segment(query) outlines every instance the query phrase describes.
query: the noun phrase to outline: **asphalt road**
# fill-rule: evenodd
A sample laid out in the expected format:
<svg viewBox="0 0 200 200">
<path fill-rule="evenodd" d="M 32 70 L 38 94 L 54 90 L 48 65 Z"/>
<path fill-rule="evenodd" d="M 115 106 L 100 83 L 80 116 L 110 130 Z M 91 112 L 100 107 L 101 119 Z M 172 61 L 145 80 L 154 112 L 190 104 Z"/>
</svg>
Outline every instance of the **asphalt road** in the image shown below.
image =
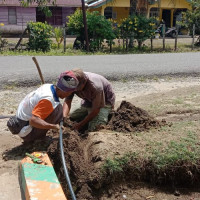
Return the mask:
<svg viewBox="0 0 200 200">
<path fill-rule="evenodd" d="M 195 75 L 200 74 L 200 52 L 192 52 L 190 53 L 178 53 L 144 54 L 115 55 L 76 56 L 38 56 L 36 57 L 38 61 L 45 80 L 48 81 L 56 80 L 59 75 L 62 71 L 69 70 L 75 68 L 81 68 L 85 71 L 89 71 L 101 74 L 110 79 L 117 79 L 132 78 L 138 76 L 150 76 L 154 75 L 161 76 L 159 75 L 191 74 Z M 36 81 L 40 81 L 38 73 L 35 65 L 33 61 L 31 56 L 0 56 L 0 67 L 1 71 L 0 76 L 0 83 L 17 82 L 21 83 L 23 82 L 31 84 Z"/>
</svg>

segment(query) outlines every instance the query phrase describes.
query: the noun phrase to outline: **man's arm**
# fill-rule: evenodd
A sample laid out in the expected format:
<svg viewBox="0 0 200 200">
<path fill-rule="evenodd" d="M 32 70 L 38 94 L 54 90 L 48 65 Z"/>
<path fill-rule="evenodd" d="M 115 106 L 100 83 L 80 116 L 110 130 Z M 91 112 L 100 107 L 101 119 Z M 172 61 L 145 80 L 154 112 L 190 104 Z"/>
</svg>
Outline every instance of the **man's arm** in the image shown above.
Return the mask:
<svg viewBox="0 0 200 200">
<path fill-rule="evenodd" d="M 100 110 L 100 108 L 96 109 L 95 109 L 90 112 L 84 119 L 85 120 L 83 120 L 75 125 L 74 128 L 78 130 L 79 130 L 86 124 L 90 121 L 97 116 Z"/>
<path fill-rule="evenodd" d="M 65 99 L 64 103 L 63 104 L 63 115 L 64 119 L 66 117 L 68 117 L 71 107 L 71 105 L 72 99 Z"/>
<path fill-rule="evenodd" d="M 42 119 L 37 116 L 33 115 L 32 116 L 29 121 L 30 125 L 36 128 L 43 129 L 58 129 L 59 131 L 59 125 L 57 124 L 51 124 L 46 122 Z"/>
</svg>

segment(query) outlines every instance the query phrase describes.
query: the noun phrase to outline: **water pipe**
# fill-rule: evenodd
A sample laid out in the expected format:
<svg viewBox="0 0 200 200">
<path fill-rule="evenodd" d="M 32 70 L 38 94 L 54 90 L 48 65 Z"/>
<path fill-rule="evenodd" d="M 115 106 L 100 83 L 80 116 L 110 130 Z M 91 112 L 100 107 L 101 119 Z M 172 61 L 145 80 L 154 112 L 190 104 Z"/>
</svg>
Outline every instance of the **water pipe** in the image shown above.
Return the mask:
<svg viewBox="0 0 200 200">
<path fill-rule="evenodd" d="M 63 132 L 62 134 L 63 130 L 62 132 L 63 121 L 61 121 L 60 124 L 59 138 L 60 148 L 61 155 L 62 161 L 63 166 L 65 175 L 66 177 L 67 182 L 70 192 L 72 199 L 72 200 L 76 200 L 76 199 L 71 183 L 67 168 L 65 159 L 64 155 L 63 144 Z"/>
</svg>

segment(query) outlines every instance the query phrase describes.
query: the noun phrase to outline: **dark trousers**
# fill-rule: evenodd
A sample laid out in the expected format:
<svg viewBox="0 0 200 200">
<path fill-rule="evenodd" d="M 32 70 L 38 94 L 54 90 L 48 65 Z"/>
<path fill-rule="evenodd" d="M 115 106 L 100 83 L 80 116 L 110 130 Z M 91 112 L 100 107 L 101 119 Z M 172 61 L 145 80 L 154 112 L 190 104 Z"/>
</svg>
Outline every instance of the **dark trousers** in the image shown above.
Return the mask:
<svg viewBox="0 0 200 200">
<path fill-rule="evenodd" d="M 44 139 L 46 135 L 46 134 L 48 131 L 48 129 L 43 129 L 33 128 L 31 132 L 26 136 L 22 138 L 24 141 L 25 142 L 29 142 L 39 139 Z M 52 124 L 59 124 L 60 122 L 63 118 L 63 109 L 61 104 L 59 104 L 54 110 L 44 121 L 45 121 Z"/>
</svg>

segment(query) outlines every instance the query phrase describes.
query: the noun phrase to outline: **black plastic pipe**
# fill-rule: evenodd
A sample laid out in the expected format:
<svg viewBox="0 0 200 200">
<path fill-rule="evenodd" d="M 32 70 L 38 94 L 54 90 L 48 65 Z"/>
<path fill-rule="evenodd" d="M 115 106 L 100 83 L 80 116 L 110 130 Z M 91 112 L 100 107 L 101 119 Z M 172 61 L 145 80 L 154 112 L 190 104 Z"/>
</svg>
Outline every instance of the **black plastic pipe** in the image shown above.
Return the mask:
<svg viewBox="0 0 200 200">
<path fill-rule="evenodd" d="M 13 116 L 14 115 L 0 115 L 0 119 L 9 118 Z"/>
<path fill-rule="evenodd" d="M 60 148 L 61 155 L 62 161 L 63 166 L 65 175 L 66 177 L 67 182 L 70 192 L 72 199 L 72 200 L 76 200 L 76 199 L 71 183 L 68 171 L 66 164 L 65 157 L 64 157 L 63 142 L 63 132 L 62 134 L 63 130 L 62 132 L 63 121 L 61 121 L 60 124 L 59 138 Z"/>
</svg>

